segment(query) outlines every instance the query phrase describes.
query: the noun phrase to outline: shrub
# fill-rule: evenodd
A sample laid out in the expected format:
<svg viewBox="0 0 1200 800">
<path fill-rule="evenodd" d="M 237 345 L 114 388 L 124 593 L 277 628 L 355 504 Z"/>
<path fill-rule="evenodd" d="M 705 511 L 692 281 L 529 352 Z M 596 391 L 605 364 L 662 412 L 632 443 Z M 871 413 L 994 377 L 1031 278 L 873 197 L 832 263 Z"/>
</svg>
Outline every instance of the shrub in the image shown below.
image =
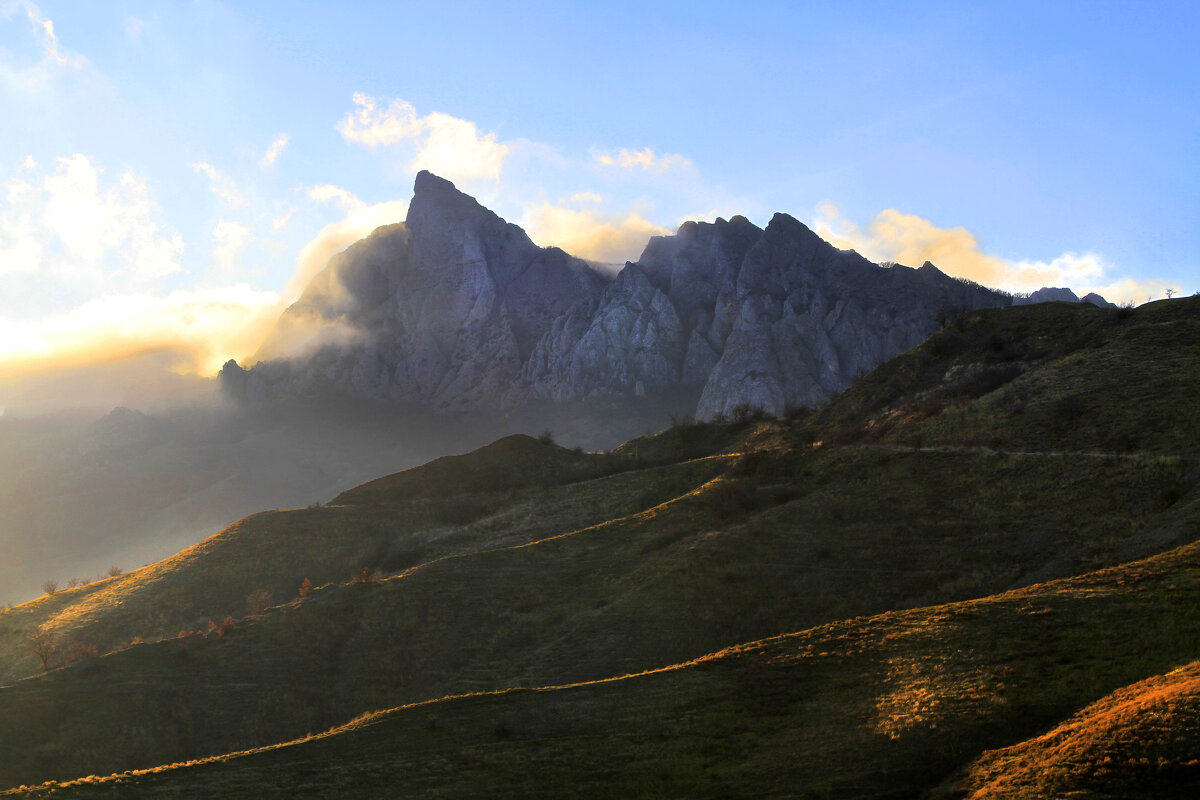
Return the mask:
<svg viewBox="0 0 1200 800">
<path fill-rule="evenodd" d="M 352 584 L 361 584 L 376 583 L 380 581 L 382 577 L 379 570 L 375 568 L 367 566 L 363 566 L 353 571 L 350 582 Z"/>
<path fill-rule="evenodd" d="M 77 641 L 71 645 L 65 658 L 65 663 L 74 663 L 89 658 L 99 657 L 100 653 L 99 648 L 95 645 Z"/>
<path fill-rule="evenodd" d="M 736 424 L 745 424 L 751 422 L 755 422 L 762 421 L 768 418 L 768 414 L 763 408 L 747 403 L 740 403 L 733 408 L 731 412 L 731 420 Z"/>
<path fill-rule="evenodd" d="M 548 429 L 546 429 L 537 436 L 537 441 L 544 445 L 551 445 L 555 444 L 555 439 L 553 433 Z"/>
<path fill-rule="evenodd" d="M 41 587 L 46 595 L 52 595 L 56 593 L 59 587 L 58 582 L 53 580 L 45 580 Z"/>
<path fill-rule="evenodd" d="M 40 629 L 29 636 L 26 640 L 26 647 L 39 661 L 42 671 L 47 671 L 52 664 L 54 658 L 58 651 L 58 643 L 56 637 L 50 632 Z"/>
<path fill-rule="evenodd" d="M 742 453 L 732 465 L 729 474 L 737 476 L 751 476 L 761 474 L 769 468 L 771 461 L 769 456 L 761 450 L 753 450 Z"/>
<path fill-rule="evenodd" d="M 261 589 L 252 593 L 246 597 L 246 610 L 248 616 L 258 616 L 265 612 L 272 604 L 272 597 L 270 593 Z"/>
<path fill-rule="evenodd" d="M 311 580 L 307 577 L 302 580 L 298 590 L 298 595 L 301 597 L 306 597 L 312 593 L 313 587 Z"/>
<path fill-rule="evenodd" d="M 111 565 L 108 570 L 106 574 L 110 577 L 116 577 L 122 575 L 124 571 L 121 567 L 115 565 Z"/>
</svg>

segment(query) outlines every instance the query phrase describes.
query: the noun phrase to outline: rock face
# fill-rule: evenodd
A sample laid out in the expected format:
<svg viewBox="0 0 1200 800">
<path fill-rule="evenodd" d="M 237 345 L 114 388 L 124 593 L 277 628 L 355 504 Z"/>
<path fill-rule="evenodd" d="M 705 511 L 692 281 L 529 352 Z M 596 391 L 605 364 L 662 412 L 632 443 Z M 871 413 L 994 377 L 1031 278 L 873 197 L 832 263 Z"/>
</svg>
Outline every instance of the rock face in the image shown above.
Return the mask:
<svg viewBox="0 0 1200 800">
<path fill-rule="evenodd" d="M 920 268 L 875 265 L 852 251 L 839 251 L 789 215 L 776 214 L 764 231 L 740 216 L 711 223 L 684 223 L 675 235 L 651 238 L 640 260 L 608 278 L 557 248 L 538 248 L 519 227 L 507 223 L 441 178 L 421 172 L 406 222 L 381 228 L 334 258 L 281 319 L 249 370 L 229 361 L 220 376 L 226 394 L 247 402 L 330 391 L 445 410 L 508 409 L 534 402 L 682 395 L 696 403 L 696 415 L 707 418 L 747 403 L 777 413 L 789 405 L 820 403 L 878 363 L 921 342 L 950 312 L 1011 303 L 1009 296 L 948 277 L 928 262 Z"/>
</svg>

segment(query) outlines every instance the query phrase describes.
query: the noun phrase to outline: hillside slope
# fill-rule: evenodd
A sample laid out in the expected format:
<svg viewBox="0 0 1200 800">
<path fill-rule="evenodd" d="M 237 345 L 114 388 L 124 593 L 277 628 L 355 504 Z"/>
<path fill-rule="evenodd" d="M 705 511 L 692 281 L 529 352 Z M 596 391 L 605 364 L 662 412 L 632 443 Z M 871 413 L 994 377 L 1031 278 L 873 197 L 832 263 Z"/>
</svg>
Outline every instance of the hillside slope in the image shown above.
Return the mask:
<svg viewBox="0 0 1200 800">
<path fill-rule="evenodd" d="M 0 656 L 12 677 L 37 673 L 39 664 L 25 644 L 38 632 L 112 651 L 0 687 L 0 729 L 23 747 L 0 747 L 0 786 L 107 773 L 264 746 L 342 724 L 361 713 L 460 694 L 590 682 L 680 664 L 748 642 L 869 615 L 975 598 L 1138 559 L 1200 537 L 1200 496 L 1193 430 L 1200 415 L 1200 348 L 1192 338 L 1198 307 L 1190 300 L 1125 313 L 1048 305 L 977 313 L 870 375 L 819 412 L 771 421 L 748 413 L 723 423 L 685 424 L 603 454 L 581 454 L 520 436 L 362 485 L 326 507 L 256 515 L 176 557 L 120 578 L 47 597 L 0 615 Z M 1036 430 L 1036 396 L 1022 413 L 998 404 L 992 422 L 1010 439 L 982 444 L 953 420 L 980 420 L 1005 388 L 963 393 L 956 377 L 988 354 L 996 330 L 1012 332 L 1014 347 L 1029 355 L 1016 379 L 1036 383 L 1073 369 L 1079 392 L 1090 374 L 1109 394 L 1089 398 L 1070 426 Z M 1163 615 L 1181 639 L 1166 645 L 1143 619 L 1142 650 L 1130 650 L 1101 671 L 1068 648 L 1046 656 L 1071 689 L 1031 718 L 1047 726 L 1112 690 L 1195 658 L 1192 622 Z M 1170 583 L 1169 569 L 1142 565 L 1080 581 L 1113 604 L 1069 622 L 1071 638 L 1146 601 L 1178 602 L 1190 614 L 1190 591 L 1142 597 L 1145 569 Z M 995 737 L 978 735 L 955 762 L 920 768 L 929 788 L 983 749 L 1015 744 L 1039 731 L 1004 721 Z M 1124 382 L 1077 367 L 1082 349 L 1044 346 L 1079 325 L 1097 331 L 1085 355 L 1096 363 L 1125 364 Z M 1169 393 L 1173 419 L 1160 424 L 1155 403 L 1129 404 L 1127 394 L 1144 388 Z M 1106 432 L 1118 424 L 1146 430 L 1134 449 L 1108 450 Z M 716 688 L 709 701 L 740 705 L 753 685 L 759 677 Z M 933 661 L 957 657 L 935 637 L 920 640 Z M 1154 563 L 1191 570 L 1187 547 Z M 277 605 L 264 613 L 246 601 L 261 590 Z M 822 726 L 858 725 L 826 708 Z M 931 413 L 915 413 L 913 403 L 936 397 Z M 959 336 L 954 349 L 938 343 L 941 336 Z M 98 738 L 94 731 L 116 729 L 123 736 Z M 305 577 L 315 589 L 295 596 Z"/>
<path fill-rule="evenodd" d="M 664 669 L 582 684 L 446 698 L 368 716 L 319 736 L 255 752 L 232 754 L 191 764 L 16 792 L 20 796 L 173 796 L 189 791 L 209 797 L 371 796 L 458 797 L 914 797 L 936 786 L 961 763 L 983 750 L 1032 736 L 1079 708 L 1137 679 L 1166 673 L 1099 702 L 1066 726 L 1107 724 L 1131 734 L 1159 729 L 1155 721 L 1129 714 L 1129 705 L 1170 708 L 1171 747 L 1135 735 L 1105 742 L 1094 729 L 1090 741 L 1112 758 L 1095 762 L 1123 797 L 1172 797 L 1195 785 L 1194 738 L 1195 657 L 1200 650 L 1200 546 L 1191 545 L 1145 561 L 979 600 L 841 621 L 802 632 L 739 646 Z M 1024 792 L 973 796 L 1063 796 L 1053 775 L 1032 776 Z M 1058 729 L 1038 739 L 1040 750 L 1050 749 L 1065 736 Z M 1140 759 L 1170 753 L 1172 757 L 1149 765 Z M 1039 784 L 1052 789 L 1045 795 L 1032 791 Z M 1069 766 L 1071 752 L 1055 754 Z"/>
</svg>

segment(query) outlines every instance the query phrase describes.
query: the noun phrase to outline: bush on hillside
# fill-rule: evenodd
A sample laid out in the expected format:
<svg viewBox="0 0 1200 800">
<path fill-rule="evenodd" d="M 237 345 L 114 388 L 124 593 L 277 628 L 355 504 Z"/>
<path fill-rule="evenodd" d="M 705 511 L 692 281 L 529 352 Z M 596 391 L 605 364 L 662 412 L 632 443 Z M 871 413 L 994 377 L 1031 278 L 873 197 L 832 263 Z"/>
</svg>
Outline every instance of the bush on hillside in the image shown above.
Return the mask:
<svg viewBox="0 0 1200 800">
<path fill-rule="evenodd" d="M 352 584 L 366 584 L 379 582 L 382 578 L 380 571 L 376 568 L 368 566 L 363 566 L 353 571 L 350 582 Z"/>
<path fill-rule="evenodd" d="M 57 639 L 51 632 L 40 629 L 28 636 L 25 642 L 26 648 L 39 660 L 41 671 L 47 671 L 53 664 L 59 648 Z"/>
<path fill-rule="evenodd" d="M 272 604 L 272 597 L 270 593 L 265 590 L 260 589 L 250 594 L 246 597 L 246 608 L 247 616 L 258 616 L 265 612 Z"/>
</svg>

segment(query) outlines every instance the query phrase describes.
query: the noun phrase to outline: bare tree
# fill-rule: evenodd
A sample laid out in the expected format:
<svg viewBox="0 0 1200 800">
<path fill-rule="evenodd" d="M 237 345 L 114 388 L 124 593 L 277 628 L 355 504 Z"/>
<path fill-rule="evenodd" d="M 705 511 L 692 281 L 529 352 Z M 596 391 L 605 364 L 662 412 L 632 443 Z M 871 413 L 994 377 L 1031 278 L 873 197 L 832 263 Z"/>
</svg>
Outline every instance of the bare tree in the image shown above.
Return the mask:
<svg viewBox="0 0 1200 800">
<path fill-rule="evenodd" d="M 43 629 L 39 629 L 28 637 L 25 642 L 26 646 L 39 660 L 42 671 L 48 670 L 58 649 L 58 643 L 56 637 L 51 633 Z"/>
<path fill-rule="evenodd" d="M 1166 288 L 1165 292 L 1167 299 L 1172 299 L 1177 290 L 1173 288 Z"/>
</svg>

